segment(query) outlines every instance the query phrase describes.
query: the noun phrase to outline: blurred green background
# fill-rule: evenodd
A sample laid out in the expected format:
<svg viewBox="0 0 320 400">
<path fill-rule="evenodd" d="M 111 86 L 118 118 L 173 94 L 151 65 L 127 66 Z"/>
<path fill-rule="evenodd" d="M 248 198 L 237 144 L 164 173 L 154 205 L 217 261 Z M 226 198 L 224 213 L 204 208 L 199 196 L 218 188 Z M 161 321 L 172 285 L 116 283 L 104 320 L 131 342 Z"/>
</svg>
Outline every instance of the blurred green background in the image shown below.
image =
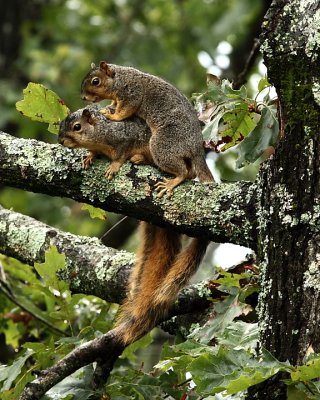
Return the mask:
<svg viewBox="0 0 320 400">
<path fill-rule="evenodd" d="M 46 131 L 45 125 L 24 118 L 15 110 L 15 103 L 22 98 L 22 90 L 29 81 L 41 83 L 58 93 L 72 111 L 84 105 L 79 96 L 81 80 L 89 68 L 91 62 L 98 62 L 103 59 L 116 64 L 129 65 L 160 76 L 171 82 L 189 97 L 195 92 L 203 92 L 206 87 L 206 72 L 210 72 L 231 80 L 235 79 L 243 69 L 252 48 L 254 38 L 259 35 L 263 16 L 272 1 L 254 0 L 178 0 L 171 1 L 158 0 L 9 0 L 1 4 L 0 27 L 0 129 L 18 137 L 31 138 L 56 143 L 56 136 Z M 0 187 L 0 203 L 4 206 L 29 215 L 59 228 L 79 234 L 100 236 L 121 217 L 109 214 L 106 221 L 92 220 L 86 211 L 81 210 L 81 205 L 70 200 L 29 193 L 10 188 Z M 117 247 L 125 247 L 133 251 L 136 241 L 128 241 L 136 224 L 132 220 L 119 227 L 121 234 L 116 229 L 105 237 L 105 244 Z M 259 72 L 259 58 L 246 78 L 255 77 Z"/>
</svg>

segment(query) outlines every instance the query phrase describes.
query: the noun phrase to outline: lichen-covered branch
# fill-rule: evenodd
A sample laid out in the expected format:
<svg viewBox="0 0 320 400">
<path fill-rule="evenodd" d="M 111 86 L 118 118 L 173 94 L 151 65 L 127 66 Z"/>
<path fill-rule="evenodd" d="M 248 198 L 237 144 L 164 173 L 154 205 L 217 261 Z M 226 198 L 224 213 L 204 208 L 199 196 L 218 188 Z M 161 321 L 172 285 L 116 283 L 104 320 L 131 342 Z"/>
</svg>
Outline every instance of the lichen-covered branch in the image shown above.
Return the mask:
<svg viewBox="0 0 320 400">
<path fill-rule="evenodd" d="M 52 245 L 56 246 L 59 252 L 64 253 L 66 257 L 66 269 L 61 274 L 64 280 L 68 282 L 73 293 L 81 293 L 97 296 L 109 302 L 118 303 L 124 298 L 129 274 L 135 259 L 134 254 L 124 251 L 120 251 L 105 246 L 96 238 L 75 235 L 61 231 L 36 220 L 32 218 L 4 208 L 0 206 L 0 253 L 16 258 L 23 262 L 31 265 L 35 262 L 43 262 L 45 251 Z M 208 305 L 207 297 L 208 293 L 205 289 L 205 283 L 201 285 L 192 285 L 182 291 L 171 315 L 177 315 L 203 309 Z"/>
<path fill-rule="evenodd" d="M 0 183 L 5 185 L 56 196 L 67 197 L 94 205 L 106 210 L 129 215 L 162 226 L 170 226 L 177 230 L 190 236 L 207 236 L 214 242 L 230 242 L 256 249 L 256 216 L 255 212 L 256 196 L 256 186 L 248 182 L 239 182 L 231 184 L 204 184 L 188 181 L 178 187 L 171 198 L 158 198 L 154 188 L 155 183 L 163 176 L 157 169 L 147 166 L 139 167 L 127 162 L 114 179 L 109 182 L 104 176 L 106 165 L 105 159 L 96 161 L 88 170 L 82 170 L 81 157 L 86 153 L 82 150 L 71 150 L 58 145 L 52 145 L 34 140 L 17 139 L 0 131 Z"/>
<path fill-rule="evenodd" d="M 27 216 L 0 207 L 0 252 L 30 265 L 36 262 L 44 262 L 44 254 L 51 244 L 56 246 L 58 251 L 65 254 L 67 267 L 62 278 L 70 282 L 72 292 L 79 292 L 90 295 L 95 295 L 109 302 L 119 302 L 124 296 L 123 290 L 130 269 L 134 262 L 134 255 L 125 251 L 119 251 L 103 245 L 99 239 L 75 235 L 61 231 Z"/>
</svg>

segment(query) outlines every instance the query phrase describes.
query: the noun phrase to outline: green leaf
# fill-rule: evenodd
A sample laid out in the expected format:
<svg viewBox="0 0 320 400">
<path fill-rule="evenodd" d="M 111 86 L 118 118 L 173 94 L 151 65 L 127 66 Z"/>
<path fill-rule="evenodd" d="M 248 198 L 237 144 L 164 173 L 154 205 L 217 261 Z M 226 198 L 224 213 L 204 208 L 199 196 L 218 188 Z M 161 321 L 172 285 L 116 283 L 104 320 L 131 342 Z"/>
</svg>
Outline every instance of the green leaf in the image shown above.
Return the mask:
<svg viewBox="0 0 320 400">
<path fill-rule="evenodd" d="M 34 121 L 49 123 L 48 130 L 53 133 L 58 133 L 59 129 L 59 123 L 68 116 L 69 110 L 62 99 L 59 98 L 58 95 L 41 84 L 34 83 L 30 82 L 27 87 L 23 91 L 24 99 L 16 103 L 16 108 L 21 114 L 30 118 Z"/>
<path fill-rule="evenodd" d="M 35 263 L 34 266 L 36 270 L 45 282 L 47 286 L 50 286 L 55 289 L 61 291 L 61 285 L 62 281 L 59 281 L 56 272 L 65 268 L 65 258 L 64 254 L 59 253 L 55 246 L 50 246 L 50 248 L 46 251 L 45 256 L 45 262 L 40 264 L 41 263 Z"/>
<path fill-rule="evenodd" d="M 223 93 L 224 93 L 231 99 L 243 100 L 247 100 L 247 91 L 245 86 L 244 85 L 238 90 L 233 89 L 232 87 L 232 83 L 228 80 L 223 80 L 221 85 L 221 89 Z"/>
<path fill-rule="evenodd" d="M 137 356 L 136 357 L 135 353 L 137 350 L 145 348 L 149 346 L 153 341 L 151 334 L 149 333 L 130 345 L 125 349 L 121 355 L 121 358 L 126 358 L 132 361 L 136 360 Z"/>
<path fill-rule="evenodd" d="M 162 390 L 159 384 L 158 379 L 152 376 L 143 373 L 143 372 L 130 369 L 126 369 L 125 372 L 118 371 L 112 374 L 110 381 L 106 388 L 109 396 L 113 399 L 128 399 L 143 400 L 150 399 L 159 400 L 163 399 L 162 394 Z"/>
<path fill-rule="evenodd" d="M 268 81 L 267 78 L 261 78 L 258 84 L 258 91 L 260 92 L 266 88 L 272 86 Z"/>
<path fill-rule="evenodd" d="M 305 381 L 314 379 L 320 377 L 320 356 L 315 356 L 312 360 L 308 361 L 305 365 L 299 366 L 297 366 L 293 372 L 291 374 L 291 379 L 294 381 Z"/>
<path fill-rule="evenodd" d="M 216 140 L 219 138 L 217 138 L 219 131 L 219 125 L 224 113 L 223 111 L 219 111 L 208 124 L 206 124 L 202 132 L 203 138 L 206 140 Z"/>
<path fill-rule="evenodd" d="M 267 379 L 280 371 L 284 371 L 288 370 L 287 364 L 279 362 L 271 356 L 268 352 L 264 352 L 260 358 L 255 358 L 248 352 L 241 350 L 231 350 L 221 347 L 217 355 L 209 354 L 205 354 L 200 356 L 189 365 L 189 369 L 192 375 L 192 378 L 197 385 L 197 389 L 202 396 L 213 394 L 225 391 L 229 394 L 234 394 L 245 390 L 249 387 Z"/>
<path fill-rule="evenodd" d="M 8 366 L 0 365 L 0 382 L 4 382 L 2 388 L 3 391 L 8 390 L 11 388 L 12 384 L 17 377 L 18 377 L 21 372 L 22 369 L 25 364 L 26 360 L 32 356 L 34 352 L 31 350 L 27 350 L 24 354 L 16 359 L 15 360 L 12 365 Z"/>
<path fill-rule="evenodd" d="M 216 335 L 218 341 L 220 345 L 225 345 L 236 350 L 240 349 L 244 349 L 249 351 L 255 348 L 259 339 L 259 329 L 257 323 L 248 323 L 241 321 L 237 321 L 229 324 L 226 328 L 222 333 Z"/>
<path fill-rule="evenodd" d="M 90 398 L 102 398 L 100 390 L 95 390 L 92 388 L 93 370 L 92 364 L 80 369 L 75 373 L 69 376 L 49 390 L 46 394 L 46 399 L 69 399 L 86 400 Z"/>
<path fill-rule="evenodd" d="M 240 288 L 240 280 L 246 279 L 247 280 L 253 275 L 245 272 L 240 274 L 234 273 L 230 273 L 221 268 L 216 268 L 216 272 L 220 275 L 222 275 L 219 279 L 215 280 L 212 281 L 221 285 L 229 286 L 233 286 L 239 288 Z"/>
<path fill-rule="evenodd" d="M 97 218 L 102 220 L 106 220 L 107 218 L 107 213 L 103 210 L 99 208 L 87 204 L 83 204 L 81 208 L 83 210 L 87 210 L 89 213 L 91 218 Z"/>
<path fill-rule="evenodd" d="M 279 129 L 278 122 L 275 109 L 271 107 L 265 107 L 262 111 L 260 120 L 256 126 L 241 143 L 237 146 L 237 150 L 239 154 L 239 156 L 236 163 L 236 167 L 239 168 L 243 166 L 245 162 L 252 163 L 258 159 L 269 146 L 275 146 L 278 137 Z"/>
<path fill-rule="evenodd" d="M 315 399 L 315 397 L 309 391 L 307 394 L 307 387 L 302 384 L 300 384 L 300 388 L 298 385 L 296 386 L 291 385 L 287 387 L 287 400 L 306 400 Z"/>
<path fill-rule="evenodd" d="M 251 310 L 251 307 L 248 305 L 239 301 L 239 292 L 236 294 L 232 294 L 226 297 L 223 301 L 215 303 L 214 308 L 215 318 L 210 319 L 200 328 L 192 333 L 189 337 L 195 340 L 199 341 L 203 344 L 207 344 L 211 342 L 217 335 L 222 333 L 231 322 L 237 317 Z M 228 286 L 223 289 L 223 287 L 220 287 L 219 290 L 228 290 Z"/>
<path fill-rule="evenodd" d="M 256 126 L 255 117 L 256 113 L 249 111 L 247 104 L 243 103 L 232 110 L 227 110 L 223 116 L 223 118 L 225 125 L 224 129 L 220 131 L 221 137 L 228 138 L 228 142 L 224 145 L 222 149 L 225 150 L 229 148 L 242 141 Z"/>
</svg>

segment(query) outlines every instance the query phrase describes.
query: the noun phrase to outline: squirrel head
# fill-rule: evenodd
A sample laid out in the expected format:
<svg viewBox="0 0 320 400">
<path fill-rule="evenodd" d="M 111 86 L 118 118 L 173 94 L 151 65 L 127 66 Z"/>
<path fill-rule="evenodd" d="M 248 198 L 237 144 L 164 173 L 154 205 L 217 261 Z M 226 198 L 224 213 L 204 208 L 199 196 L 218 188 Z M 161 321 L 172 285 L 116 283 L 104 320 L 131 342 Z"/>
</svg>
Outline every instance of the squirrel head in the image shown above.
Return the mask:
<svg viewBox="0 0 320 400">
<path fill-rule="evenodd" d="M 98 67 L 93 63 L 91 64 L 91 68 L 90 70 L 83 80 L 81 86 L 81 98 L 87 101 L 96 102 L 100 101 L 104 99 L 113 99 L 112 91 L 113 83 L 115 74 L 110 65 L 105 61 L 101 61 Z"/>
<path fill-rule="evenodd" d="M 58 138 L 58 142 L 64 146 L 70 148 L 78 148 L 78 147 L 90 149 L 90 144 L 95 137 L 94 134 L 96 121 L 95 120 L 94 112 L 89 110 L 85 108 L 70 114 L 65 120 L 61 121 L 60 125 Z"/>
</svg>

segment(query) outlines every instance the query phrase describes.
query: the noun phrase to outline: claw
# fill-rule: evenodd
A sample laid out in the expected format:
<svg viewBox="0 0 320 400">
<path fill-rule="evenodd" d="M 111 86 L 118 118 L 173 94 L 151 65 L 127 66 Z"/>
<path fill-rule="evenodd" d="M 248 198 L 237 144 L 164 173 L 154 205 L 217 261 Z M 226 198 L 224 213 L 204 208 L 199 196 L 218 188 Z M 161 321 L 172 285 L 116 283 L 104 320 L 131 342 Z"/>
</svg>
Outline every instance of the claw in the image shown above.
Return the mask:
<svg viewBox="0 0 320 400">
<path fill-rule="evenodd" d="M 114 177 L 117 172 L 119 171 L 121 164 L 115 163 L 111 163 L 109 167 L 106 169 L 105 174 L 104 174 L 107 179 L 110 180 Z"/>
<path fill-rule="evenodd" d="M 161 181 L 155 184 L 155 189 L 158 193 L 158 197 L 161 198 L 165 193 L 169 197 L 171 196 L 173 192 L 172 189 L 173 189 L 172 184 L 172 180 L 165 178 Z"/>
<path fill-rule="evenodd" d="M 82 161 L 82 165 L 83 169 L 86 169 L 93 164 L 93 162 L 95 159 L 95 155 L 91 154 L 90 152 L 87 156 L 83 156 Z"/>
<path fill-rule="evenodd" d="M 105 172 L 105 174 L 104 174 L 107 179 L 110 180 L 114 177 L 115 173 L 109 166 Z"/>
<path fill-rule="evenodd" d="M 113 114 L 112 110 L 109 110 L 111 109 L 107 107 L 102 109 L 101 109 L 98 111 L 102 114 L 107 117 L 111 114 Z"/>
</svg>

